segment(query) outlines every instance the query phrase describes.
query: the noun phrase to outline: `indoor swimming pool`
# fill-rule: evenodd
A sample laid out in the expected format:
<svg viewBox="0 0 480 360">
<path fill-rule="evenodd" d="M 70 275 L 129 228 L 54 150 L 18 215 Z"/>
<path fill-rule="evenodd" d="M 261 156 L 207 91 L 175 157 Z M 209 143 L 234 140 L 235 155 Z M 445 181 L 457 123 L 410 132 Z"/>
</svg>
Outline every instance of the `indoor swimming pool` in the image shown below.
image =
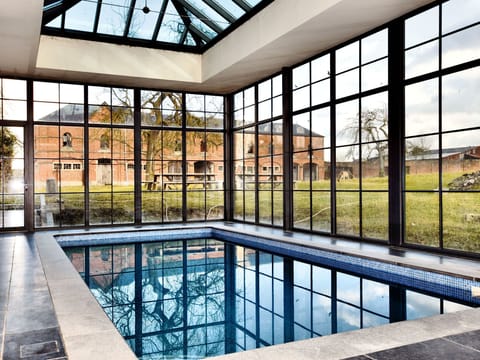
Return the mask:
<svg viewBox="0 0 480 360">
<path fill-rule="evenodd" d="M 56 238 L 73 264 L 103 309 L 135 353 L 141 359 L 167 359 L 203 358 L 315 337 L 456 311 L 478 306 L 478 302 L 468 293 L 469 280 L 404 267 L 399 271 L 398 265 L 313 249 L 232 232 L 217 231 L 205 229 L 161 232 L 144 232 L 109 234 L 68 235 Z"/>
</svg>

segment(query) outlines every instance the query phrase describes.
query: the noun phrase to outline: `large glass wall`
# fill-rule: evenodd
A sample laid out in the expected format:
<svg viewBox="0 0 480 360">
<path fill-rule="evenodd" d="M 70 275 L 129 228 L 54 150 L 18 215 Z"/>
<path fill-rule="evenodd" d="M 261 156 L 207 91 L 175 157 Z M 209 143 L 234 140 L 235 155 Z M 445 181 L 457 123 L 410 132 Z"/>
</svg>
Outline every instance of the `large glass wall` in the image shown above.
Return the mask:
<svg viewBox="0 0 480 360">
<path fill-rule="evenodd" d="M 14 162 L 5 152 L 2 161 L 2 210 L 16 211 L 26 203 L 34 215 L 34 226 L 38 228 L 111 224 L 152 223 L 224 219 L 224 198 L 231 208 L 227 219 L 337 236 L 472 252 L 480 252 L 480 100 L 480 10 L 475 0 L 440 1 L 320 54 L 274 76 L 248 86 L 229 96 L 229 128 L 224 127 L 224 97 L 180 92 L 80 85 L 57 82 L 2 79 L 0 97 L 3 144 L 14 129 L 20 140 L 25 135 L 26 154 L 32 153 L 33 168 L 21 173 L 23 153 L 16 154 Z M 21 185 L 26 179 L 35 185 L 31 201 L 18 186 L 14 193 L 7 181 L 13 174 Z M 8 161 L 17 166 L 7 175 Z M 225 152 L 224 134 L 229 134 L 228 148 Z M 224 169 L 224 154 L 232 168 Z"/>
<path fill-rule="evenodd" d="M 84 173 L 85 169 L 84 140 L 85 135 L 84 120 L 84 87 L 80 85 L 53 83 L 36 81 L 33 85 L 34 148 L 35 222 L 36 227 L 85 225 L 85 180 Z"/>
<path fill-rule="evenodd" d="M 224 108 L 223 104 L 224 100 L 222 96 L 208 96 L 196 94 L 186 94 L 186 160 L 187 220 L 201 220 L 224 219 L 224 165 L 223 161 L 224 155 L 224 138 L 223 133 L 224 125 L 223 116 Z"/>
<path fill-rule="evenodd" d="M 233 141 L 233 176 L 234 180 L 233 189 L 234 219 L 242 221 L 255 221 L 257 211 L 256 206 L 257 200 L 255 188 L 259 188 L 256 183 L 257 179 L 257 175 L 256 156 L 257 152 L 256 121 L 256 115 L 257 109 L 255 92 L 257 87 L 251 87 L 236 94 L 234 98 L 234 111 L 233 120 L 234 124 Z"/>
<path fill-rule="evenodd" d="M 234 149 L 233 153 L 234 167 L 234 218 L 239 220 L 256 221 L 262 224 L 279 226 L 283 226 L 284 156 L 284 130 L 283 117 L 282 76 L 278 75 L 236 94 L 234 98 Z"/>
<path fill-rule="evenodd" d="M 480 10 L 475 1 L 452 0 L 439 2 L 431 7 L 387 25 L 323 53 L 284 72 L 291 76 L 290 92 L 282 95 L 290 107 L 283 111 L 288 122 L 288 133 L 284 133 L 284 153 L 292 151 L 291 164 L 284 164 L 284 168 L 291 169 L 293 195 L 284 206 L 284 212 L 292 214 L 293 229 L 350 237 L 474 252 L 479 252 L 480 187 L 479 160 L 480 111 L 478 98 L 480 79 Z M 262 198 L 260 139 L 263 128 L 261 82 L 233 95 L 234 109 L 234 127 L 235 219 L 263 224 L 263 214 L 276 211 L 274 205 Z M 391 238 L 393 225 L 388 222 L 394 217 L 403 232 Z M 400 153 L 402 157 L 389 157 L 389 151 Z M 396 113 L 389 114 L 392 100 Z M 388 203 L 391 198 L 402 199 L 397 203 Z M 251 183 L 243 182 L 237 181 L 243 177 Z"/>
<path fill-rule="evenodd" d="M 25 202 L 24 191 L 25 177 L 24 146 L 24 124 L 27 119 L 27 98 L 26 81 L 21 80 L 3 79 L 0 78 L 0 199 L 0 229 L 15 228 L 24 226 L 24 206 Z"/>
<path fill-rule="evenodd" d="M 296 67 L 292 71 L 293 170 L 294 192 L 293 198 L 294 228 L 350 236 L 388 240 L 388 93 L 386 89 L 388 82 L 388 29 L 383 29 Z"/>
<path fill-rule="evenodd" d="M 35 182 L 35 227 L 48 227 L 144 223 L 218 219 L 223 219 L 223 165 L 224 152 L 223 127 L 223 96 L 189 95 L 174 92 L 93 86 L 35 81 L 33 85 L 33 105 Z"/>
<path fill-rule="evenodd" d="M 294 227 L 298 229 L 331 232 L 331 209 L 330 205 L 331 193 L 330 173 L 331 169 L 331 124 L 330 117 L 331 107 L 329 103 L 330 99 L 330 53 L 301 65 L 293 69 L 292 78 L 292 107 L 294 114 L 292 119 L 293 171 L 294 193 L 293 191 Z"/>
<path fill-rule="evenodd" d="M 405 139 L 405 242 L 456 250 L 479 251 L 480 236 L 480 68 L 478 61 L 480 57 L 480 9 L 476 1 L 452 0 L 405 19 Z"/>
</svg>

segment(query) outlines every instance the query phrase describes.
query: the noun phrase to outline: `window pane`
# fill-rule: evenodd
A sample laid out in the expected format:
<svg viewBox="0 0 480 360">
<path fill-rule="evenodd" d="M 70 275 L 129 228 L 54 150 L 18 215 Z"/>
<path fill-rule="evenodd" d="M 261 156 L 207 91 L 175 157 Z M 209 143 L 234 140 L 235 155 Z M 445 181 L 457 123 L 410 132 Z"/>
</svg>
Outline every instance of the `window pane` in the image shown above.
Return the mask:
<svg viewBox="0 0 480 360">
<path fill-rule="evenodd" d="M 360 137 L 359 130 L 360 132 L 359 113 L 359 100 L 354 100 L 348 102 L 337 105 L 336 110 L 336 144 L 337 146 L 349 144 L 354 144 L 360 142 Z"/>
<path fill-rule="evenodd" d="M 388 239 L 389 228 L 388 226 L 389 222 L 388 213 L 389 206 L 388 205 L 388 192 L 362 192 L 362 237 L 384 240 Z"/>
<path fill-rule="evenodd" d="M 388 190 L 388 168 L 387 164 L 388 160 L 388 144 L 385 140 L 384 142 L 375 142 L 363 145 L 361 146 L 362 156 L 362 185 L 363 189 L 372 190 Z"/>
<path fill-rule="evenodd" d="M 337 233 L 340 234 L 345 235 L 360 236 L 360 226 L 359 222 L 360 214 L 360 209 L 359 192 L 336 192 L 336 199 L 337 205 L 336 212 L 337 216 L 336 220 L 337 224 Z"/>
<path fill-rule="evenodd" d="M 272 97 L 272 83 L 270 79 L 263 82 L 258 85 L 258 101 L 262 101 Z"/>
<path fill-rule="evenodd" d="M 406 193 L 405 198 L 405 227 L 406 231 L 405 238 L 406 242 L 411 243 L 437 247 L 439 246 L 439 195 L 435 192 L 429 193 Z"/>
<path fill-rule="evenodd" d="M 431 136 L 412 138 L 406 140 L 405 148 L 406 152 L 405 157 L 405 171 L 406 175 L 405 184 L 407 190 L 414 190 L 431 191 L 439 188 L 439 181 L 438 177 L 439 169 L 439 153 L 438 136 Z"/>
<path fill-rule="evenodd" d="M 336 51 L 336 72 L 337 74 L 346 70 L 352 69 L 353 68 L 359 66 L 359 42 L 357 41 L 341 48 Z"/>
<path fill-rule="evenodd" d="M 370 142 L 382 140 L 386 140 L 388 137 L 388 93 L 386 92 L 362 98 L 361 103 L 362 110 L 360 122 L 361 120 L 362 142 Z"/>
<path fill-rule="evenodd" d="M 328 191 L 312 191 L 312 230 L 316 231 L 320 231 L 330 233 L 331 231 L 331 218 L 330 214 L 331 206 L 330 207 L 331 199 L 331 193 Z M 329 181 L 318 181 L 312 185 L 313 189 L 317 189 L 317 185 L 319 188 L 326 186 L 322 183 L 329 183 Z"/>
<path fill-rule="evenodd" d="M 320 104 L 326 102 L 330 101 L 330 81 L 331 80 L 327 79 L 314 84 L 313 83 L 311 88 L 312 94 L 312 106 Z"/>
<path fill-rule="evenodd" d="M 300 151 L 307 150 L 310 146 L 310 138 L 309 134 L 310 124 L 310 113 L 304 113 L 300 115 L 294 116 L 293 121 L 293 145 L 294 151 Z"/>
<path fill-rule="evenodd" d="M 312 122 L 311 126 L 312 128 L 311 134 L 312 138 L 312 149 L 318 149 L 326 147 L 330 147 L 330 108 L 328 107 L 311 112 Z M 321 160 L 330 161 L 329 157 Z"/>
<path fill-rule="evenodd" d="M 480 45 L 478 41 L 480 37 L 480 25 L 465 30 L 445 37 L 442 44 L 442 68 L 445 68 L 480 58 Z"/>
<path fill-rule="evenodd" d="M 480 101 L 478 97 L 480 93 L 480 67 L 475 68 L 459 72 L 443 77 L 442 82 L 442 130 L 444 131 L 474 127 L 480 126 Z"/>
<path fill-rule="evenodd" d="M 10 120 L 27 121 L 27 101 L 9 100 L 3 100 L 3 109 L 0 108 L 3 112 L 3 116 L 0 112 L 0 119 L 6 120 Z"/>
<path fill-rule="evenodd" d="M 442 4 L 442 35 L 450 32 L 472 24 L 479 21 L 480 17 L 480 8 L 478 4 L 477 0 L 451 0 Z"/>
<path fill-rule="evenodd" d="M 407 79 L 424 74 L 435 71 L 439 70 L 439 42 L 436 40 L 414 48 L 406 51 L 405 54 L 405 78 Z"/>
<path fill-rule="evenodd" d="M 293 89 L 297 89 L 298 88 L 306 85 L 310 83 L 310 63 L 307 63 L 293 69 L 292 77 Z"/>
<path fill-rule="evenodd" d="M 388 55 L 388 31 L 389 30 L 385 29 L 380 31 L 362 39 L 361 42 L 361 63 L 364 64 L 371 61 L 384 57 Z"/>
<path fill-rule="evenodd" d="M 378 61 L 362 67 L 362 79 L 361 90 L 364 91 L 370 90 L 379 87 L 384 86 L 388 84 L 388 59 L 384 59 L 379 61 Z"/>
<path fill-rule="evenodd" d="M 2 84 L 1 92 L 0 93 L 3 98 L 8 99 L 12 99 L 25 100 L 27 99 L 26 88 L 26 80 L 4 79 L 0 79 Z"/>
<path fill-rule="evenodd" d="M 412 46 L 432 39 L 438 36 L 438 31 L 439 27 L 438 23 L 439 19 L 439 9 L 437 5 L 436 7 L 432 8 L 406 20 L 405 23 L 405 47 L 408 48 Z"/>
<path fill-rule="evenodd" d="M 326 55 L 314 60 L 311 62 L 312 82 L 314 82 L 330 77 L 330 54 L 326 54 Z"/>
<path fill-rule="evenodd" d="M 336 99 L 341 98 L 346 96 L 355 94 L 359 92 L 359 69 L 354 69 L 336 76 Z"/>
<path fill-rule="evenodd" d="M 443 145 L 442 152 L 442 174 L 443 178 L 442 183 L 443 189 L 455 191 L 471 191 L 480 190 L 480 179 L 477 174 L 479 169 L 480 155 L 480 130 L 473 130 L 450 133 L 442 136 Z"/>
<path fill-rule="evenodd" d="M 294 227 L 298 229 L 303 229 L 310 230 L 310 191 L 294 191 L 293 197 L 294 217 Z M 297 182 L 296 187 L 297 188 L 303 189 L 303 183 L 299 184 Z"/>
<path fill-rule="evenodd" d="M 444 247 L 446 248 L 471 252 L 480 252 L 480 193 L 470 193 L 444 193 L 443 198 L 443 235 Z"/>
<path fill-rule="evenodd" d="M 292 106 L 294 111 L 302 109 L 307 107 L 310 106 L 310 86 L 309 86 L 302 88 L 293 92 L 293 98 L 292 102 L 293 102 Z"/>
<path fill-rule="evenodd" d="M 405 87 L 405 135 L 407 136 L 438 132 L 438 102 L 439 98 L 438 91 L 438 79 L 433 79 Z"/>
<path fill-rule="evenodd" d="M 34 85 L 34 101 L 42 101 L 59 102 L 59 87 L 58 83 L 40 82 L 34 82 L 33 87 Z"/>
</svg>

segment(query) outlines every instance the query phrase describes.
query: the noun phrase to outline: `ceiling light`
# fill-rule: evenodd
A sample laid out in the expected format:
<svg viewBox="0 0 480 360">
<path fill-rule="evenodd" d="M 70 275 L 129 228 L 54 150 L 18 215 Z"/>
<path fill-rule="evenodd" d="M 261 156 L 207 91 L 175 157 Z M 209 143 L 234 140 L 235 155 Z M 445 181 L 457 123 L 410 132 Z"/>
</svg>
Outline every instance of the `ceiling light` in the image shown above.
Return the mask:
<svg viewBox="0 0 480 360">
<path fill-rule="evenodd" d="M 147 4 L 147 0 L 145 0 L 145 5 L 142 10 L 145 14 L 148 14 L 150 11 L 150 9 Z"/>
</svg>

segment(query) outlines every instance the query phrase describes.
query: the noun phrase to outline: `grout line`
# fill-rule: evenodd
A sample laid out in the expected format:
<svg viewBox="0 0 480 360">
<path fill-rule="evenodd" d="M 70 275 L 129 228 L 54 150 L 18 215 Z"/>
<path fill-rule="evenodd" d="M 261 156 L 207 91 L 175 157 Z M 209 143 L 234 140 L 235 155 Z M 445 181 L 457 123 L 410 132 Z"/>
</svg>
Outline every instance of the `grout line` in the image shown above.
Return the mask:
<svg viewBox="0 0 480 360">
<path fill-rule="evenodd" d="M 472 347 L 468 345 L 460 343 L 457 342 L 453 340 L 446 337 L 442 338 L 440 339 L 442 339 L 452 343 L 468 349 L 480 353 L 480 350 Z"/>
</svg>

